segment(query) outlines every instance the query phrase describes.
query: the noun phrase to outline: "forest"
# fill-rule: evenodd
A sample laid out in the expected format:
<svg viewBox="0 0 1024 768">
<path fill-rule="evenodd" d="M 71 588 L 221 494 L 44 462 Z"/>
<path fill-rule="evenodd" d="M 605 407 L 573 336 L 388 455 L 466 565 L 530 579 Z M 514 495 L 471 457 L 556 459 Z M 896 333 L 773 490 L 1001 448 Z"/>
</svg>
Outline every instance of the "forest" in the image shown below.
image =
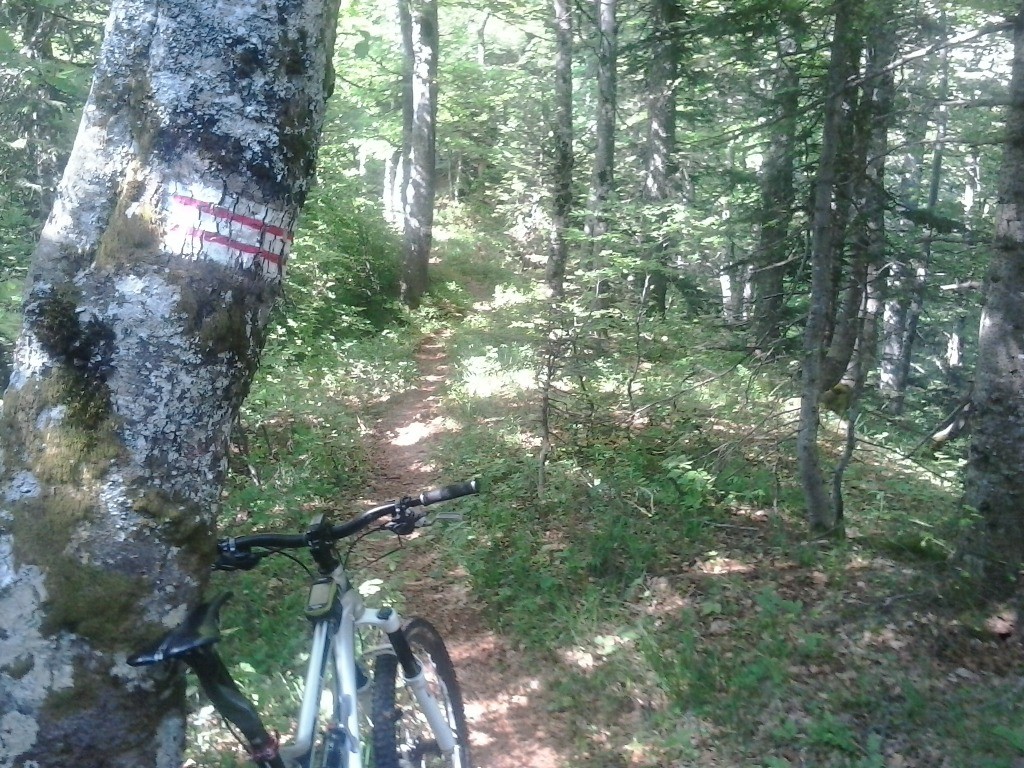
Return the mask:
<svg viewBox="0 0 1024 768">
<path fill-rule="evenodd" d="M 232 589 L 222 650 L 261 709 L 286 733 L 301 682 L 304 634 L 252 628 L 302 622 L 304 576 L 285 560 L 250 574 L 207 574 L 211 536 L 301 528 L 319 511 L 338 517 L 421 488 L 478 477 L 484 492 L 457 502 L 462 521 L 419 531 L 399 548 L 371 543 L 352 560 L 371 588 L 382 576 L 445 631 L 466 694 L 475 765 L 602 768 L 693 766 L 1005 767 L 1024 765 L 1024 646 L 1018 620 L 1024 552 L 1024 324 L 1024 6 L 990 0 L 551 0 L 301 1 L 310 33 L 237 32 L 229 1 L 4 0 L 0 13 L 0 351 L 8 386 L 0 426 L 0 767 L 146 764 L 126 735 L 122 762 L 102 760 L 85 734 L 110 719 L 125 650 L 160 614 L 215 590 Z M 151 256 L 182 204 L 201 208 L 207 176 L 190 177 L 192 143 L 224 173 L 223 195 L 274 227 L 257 278 L 217 278 Z M 249 761 L 190 682 L 183 765 L 212 768 Z M 229 77 L 186 63 L 189 30 L 165 32 L 164 5 L 212 23 L 232 56 Z M 40 731 L 72 746 L 49 762 L 21 746 L 17 719 L 32 711 Z M 313 54 L 273 53 L 274 40 L 308 40 Z M 158 722 L 125 722 L 125 732 L 154 733 Z M 291 108 L 295 89 L 310 90 L 309 107 Z M 128 283 L 146 307 L 128 309 Z M 166 186 L 171 204 L 148 208 Z M 190 87 L 164 92 L 168 76 Z M 138 575 L 129 563 L 161 563 Z"/>
</svg>

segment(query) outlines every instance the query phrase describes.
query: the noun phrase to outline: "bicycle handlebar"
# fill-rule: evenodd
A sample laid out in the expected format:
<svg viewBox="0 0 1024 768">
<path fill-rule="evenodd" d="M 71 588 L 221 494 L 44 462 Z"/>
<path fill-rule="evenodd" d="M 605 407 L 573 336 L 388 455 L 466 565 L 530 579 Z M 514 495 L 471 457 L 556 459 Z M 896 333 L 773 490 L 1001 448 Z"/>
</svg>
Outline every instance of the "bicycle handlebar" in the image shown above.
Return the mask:
<svg viewBox="0 0 1024 768">
<path fill-rule="evenodd" d="M 425 492 L 418 497 L 420 505 L 425 506 L 469 495 L 475 494 L 479 492 L 479 486 L 477 478 L 466 482 L 458 483 Z"/>
<path fill-rule="evenodd" d="M 414 497 L 404 497 L 365 511 L 343 523 L 330 526 L 315 526 L 304 534 L 288 534 L 266 533 L 220 539 L 217 543 L 218 558 L 214 565 L 215 570 L 248 570 L 256 566 L 263 554 L 251 552 L 254 547 L 272 550 L 306 548 L 313 548 L 317 543 L 337 541 L 357 533 L 383 517 L 392 516 L 398 518 L 395 522 L 410 523 L 408 530 L 424 515 L 413 515 L 411 520 L 401 520 L 411 508 L 430 505 L 480 492 L 477 478 L 424 492 Z"/>
</svg>

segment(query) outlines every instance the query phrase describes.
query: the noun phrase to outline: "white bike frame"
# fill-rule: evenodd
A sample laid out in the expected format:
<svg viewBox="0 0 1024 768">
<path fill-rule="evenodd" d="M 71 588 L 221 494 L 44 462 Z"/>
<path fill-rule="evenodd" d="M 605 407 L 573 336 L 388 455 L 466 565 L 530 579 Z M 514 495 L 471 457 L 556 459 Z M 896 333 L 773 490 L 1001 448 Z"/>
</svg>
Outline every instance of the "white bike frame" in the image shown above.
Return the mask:
<svg viewBox="0 0 1024 768">
<path fill-rule="evenodd" d="M 393 610 L 365 606 L 357 590 L 352 587 L 343 568 L 339 565 L 330 577 L 339 588 L 334 599 L 341 606 L 340 619 L 331 616 L 314 620 L 311 646 L 295 740 L 280 750 L 282 759 L 293 764 L 308 754 L 312 756 L 321 701 L 328 664 L 333 660 L 333 673 L 339 683 L 341 701 L 334 704 L 342 713 L 343 723 L 342 768 L 367 768 L 362 765 L 363 745 L 359 725 L 359 707 L 356 673 L 356 633 L 358 627 L 374 627 L 389 635 L 401 630 L 402 618 Z M 428 722 L 439 747 L 444 754 L 451 754 L 456 746 L 456 737 L 437 699 L 430 690 L 421 665 L 418 675 L 403 678 Z M 369 650 L 370 655 L 396 652 L 390 644 Z M 338 627 L 331 637 L 332 626 Z"/>
</svg>

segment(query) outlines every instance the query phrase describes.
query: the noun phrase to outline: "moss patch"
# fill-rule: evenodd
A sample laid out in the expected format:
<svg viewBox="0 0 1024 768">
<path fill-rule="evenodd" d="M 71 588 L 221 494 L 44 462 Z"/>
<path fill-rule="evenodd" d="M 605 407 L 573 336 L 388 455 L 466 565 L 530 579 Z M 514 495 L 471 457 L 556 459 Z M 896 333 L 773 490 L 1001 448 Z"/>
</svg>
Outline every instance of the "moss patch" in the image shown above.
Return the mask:
<svg viewBox="0 0 1024 768">
<path fill-rule="evenodd" d="M 58 555 L 50 565 L 46 577 L 48 596 L 46 612 L 42 627 L 43 631 L 51 634 L 61 630 L 71 631 L 91 641 L 96 648 L 113 649 L 122 645 L 126 637 L 135 637 L 139 612 L 138 603 L 149 591 L 143 578 L 119 573 L 95 566 L 81 563 L 71 558 Z"/>
<path fill-rule="evenodd" d="M 121 193 L 116 210 L 102 236 L 95 260 L 96 266 L 102 268 L 119 267 L 126 264 L 157 263 L 165 260 L 161 247 L 162 234 L 155 216 L 146 205 L 138 206 L 130 216 L 126 212 L 129 206 L 135 206 L 142 198 L 146 190 L 141 181 L 132 181 L 127 184 Z M 151 141 L 146 131 L 147 142 Z"/>
<path fill-rule="evenodd" d="M 44 500 L 36 498 L 23 501 L 16 506 L 9 526 L 14 537 L 14 556 L 19 563 L 32 563 L 47 567 L 51 560 L 67 546 L 75 530 L 89 520 L 94 513 L 94 507 L 84 494 L 73 488 L 61 488 Z"/>
<path fill-rule="evenodd" d="M 216 537 L 213 521 L 193 504 L 182 499 L 178 499 L 160 490 L 152 489 L 145 492 L 134 504 L 135 511 L 142 516 L 154 521 L 160 526 L 165 538 L 169 543 L 181 547 L 190 552 L 213 554 Z"/>
<path fill-rule="evenodd" d="M 196 270 L 222 270 L 219 266 L 195 262 L 190 270 L 176 276 L 180 294 L 178 308 L 185 318 L 186 332 L 198 339 L 200 351 L 207 360 L 214 360 L 225 354 L 240 362 L 252 373 L 256 366 L 256 352 L 262 345 L 262 337 L 252 335 L 258 331 L 253 315 L 262 304 L 270 304 L 274 298 L 266 292 L 272 289 L 256 280 L 247 279 L 239 273 L 230 276 L 229 281 L 220 276 L 211 274 L 197 275 Z"/>
<path fill-rule="evenodd" d="M 115 335 L 109 324 L 95 317 L 84 318 L 80 308 L 81 296 L 75 286 L 63 285 L 48 290 L 31 298 L 25 309 L 26 324 L 59 368 L 47 383 L 48 402 L 65 406 L 67 421 L 85 430 L 96 430 L 111 416 L 111 394 L 106 381 L 112 371 Z"/>
<path fill-rule="evenodd" d="M 113 648 L 137 632 L 139 600 L 149 592 L 142 576 L 128 575 L 82 562 L 63 553 L 77 528 L 86 524 L 94 514 L 94 506 L 77 490 L 63 488 L 45 500 L 33 499 L 18 504 L 10 524 L 14 539 L 14 555 L 19 562 L 30 562 L 43 568 L 46 574 L 47 602 L 42 628 L 47 633 L 68 630 L 87 638 L 100 648 Z"/>
</svg>

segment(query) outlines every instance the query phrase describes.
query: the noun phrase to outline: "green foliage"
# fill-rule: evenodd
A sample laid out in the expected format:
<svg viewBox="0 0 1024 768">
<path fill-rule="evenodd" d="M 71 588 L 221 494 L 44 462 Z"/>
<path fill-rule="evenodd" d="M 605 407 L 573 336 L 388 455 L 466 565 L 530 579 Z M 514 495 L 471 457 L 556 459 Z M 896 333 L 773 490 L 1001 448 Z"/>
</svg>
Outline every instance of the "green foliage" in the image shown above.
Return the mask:
<svg viewBox="0 0 1024 768">
<path fill-rule="evenodd" d="M 323 178 L 307 202 L 289 265 L 287 294 L 271 338 L 281 338 L 299 354 L 308 354 L 320 346 L 360 337 L 387 324 L 396 313 L 398 269 L 398 244 L 386 228 L 379 211 L 360 197 L 359 184 L 339 174 L 322 174 Z M 325 153 L 324 164 L 329 164 L 331 153 Z"/>
</svg>

